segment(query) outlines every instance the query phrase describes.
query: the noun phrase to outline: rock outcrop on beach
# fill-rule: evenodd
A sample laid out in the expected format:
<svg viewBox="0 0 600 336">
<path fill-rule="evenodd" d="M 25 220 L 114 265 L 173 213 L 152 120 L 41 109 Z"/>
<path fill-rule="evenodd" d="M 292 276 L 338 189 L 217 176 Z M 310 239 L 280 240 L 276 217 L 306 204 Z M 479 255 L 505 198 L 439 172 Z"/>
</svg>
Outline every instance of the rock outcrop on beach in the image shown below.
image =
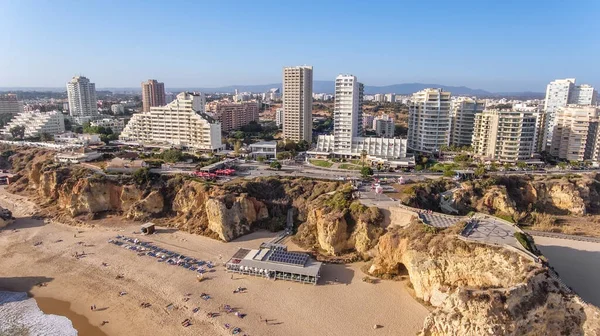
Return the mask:
<svg viewBox="0 0 600 336">
<path fill-rule="evenodd" d="M 424 324 L 421 335 L 596 335 L 600 328 L 600 309 L 585 303 L 555 277 L 550 270 L 514 252 L 498 247 L 462 241 L 458 239 L 453 229 L 435 233 L 425 229 L 422 224 L 414 223 L 406 228 L 392 229 L 380 238 L 377 248 L 378 253 L 369 271 L 373 275 L 407 275 L 415 296 L 434 307 Z"/>
<path fill-rule="evenodd" d="M 11 211 L 7 209 L 0 207 L 0 228 L 3 228 L 13 222 L 14 218 Z"/>
<path fill-rule="evenodd" d="M 356 253 L 360 256 L 367 257 L 368 252 L 377 244 L 378 239 L 384 231 L 380 225 L 383 220 L 383 216 L 379 209 L 375 207 L 368 208 L 357 201 L 352 201 L 351 194 L 351 188 L 347 187 L 332 194 L 323 195 L 312 202 L 305 222 L 299 226 L 298 231 L 294 238 L 295 242 L 304 247 L 326 256 L 338 256 L 349 252 Z"/>
</svg>

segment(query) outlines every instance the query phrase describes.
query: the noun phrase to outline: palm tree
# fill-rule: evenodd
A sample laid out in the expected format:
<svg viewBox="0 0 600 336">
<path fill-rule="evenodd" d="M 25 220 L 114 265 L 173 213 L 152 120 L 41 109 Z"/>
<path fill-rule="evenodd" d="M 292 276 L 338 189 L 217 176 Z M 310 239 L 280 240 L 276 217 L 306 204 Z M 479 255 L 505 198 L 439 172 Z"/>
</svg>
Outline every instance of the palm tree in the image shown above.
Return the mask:
<svg viewBox="0 0 600 336">
<path fill-rule="evenodd" d="M 361 161 L 362 167 L 364 167 L 367 156 L 367 152 L 366 150 L 362 150 L 361 153 Z"/>
</svg>

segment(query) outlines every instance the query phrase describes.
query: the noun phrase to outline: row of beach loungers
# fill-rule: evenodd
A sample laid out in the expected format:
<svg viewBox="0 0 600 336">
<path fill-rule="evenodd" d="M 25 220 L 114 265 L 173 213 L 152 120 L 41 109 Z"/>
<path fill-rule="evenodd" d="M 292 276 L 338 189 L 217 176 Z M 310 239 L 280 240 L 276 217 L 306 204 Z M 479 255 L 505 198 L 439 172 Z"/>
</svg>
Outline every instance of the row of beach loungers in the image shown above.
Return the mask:
<svg viewBox="0 0 600 336">
<path fill-rule="evenodd" d="M 210 261 L 206 261 L 200 260 L 170 251 L 159 247 L 150 242 L 142 241 L 136 238 L 132 238 L 120 235 L 119 235 L 114 239 L 110 239 L 108 242 L 120 247 L 136 252 L 141 256 L 145 255 L 156 258 L 158 262 L 165 262 L 171 265 L 182 267 L 191 271 L 196 272 L 201 274 L 205 273 L 208 269 L 212 269 L 215 265 Z"/>
</svg>

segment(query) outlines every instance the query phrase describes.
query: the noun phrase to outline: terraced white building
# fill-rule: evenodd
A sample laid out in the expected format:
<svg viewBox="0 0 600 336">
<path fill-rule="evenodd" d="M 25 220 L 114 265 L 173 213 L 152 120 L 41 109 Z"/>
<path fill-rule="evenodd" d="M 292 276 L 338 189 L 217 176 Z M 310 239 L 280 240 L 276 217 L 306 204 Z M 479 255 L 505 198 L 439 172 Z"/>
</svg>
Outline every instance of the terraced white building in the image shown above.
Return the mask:
<svg viewBox="0 0 600 336">
<path fill-rule="evenodd" d="M 64 115 L 58 111 L 53 111 L 49 112 L 24 112 L 17 115 L 12 119 L 8 123 L 2 130 L 3 135 L 11 136 L 10 130 L 15 127 L 24 126 L 25 128 L 25 132 L 24 137 L 26 138 L 39 136 L 43 133 L 52 134 L 56 134 L 65 132 Z"/>
<path fill-rule="evenodd" d="M 178 94 L 175 100 L 165 106 L 159 107 L 151 107 L 150 112 L 135 113 L 123 130 L 119 138 L 124 141 L 141 143 L 147 145 L 169 145 L 205 151 L 218 151 L 224 148 L 221 138 L 221 124 L 205 113 L 205 97 L 203 93 L 182 92 Z"/>
</svg>

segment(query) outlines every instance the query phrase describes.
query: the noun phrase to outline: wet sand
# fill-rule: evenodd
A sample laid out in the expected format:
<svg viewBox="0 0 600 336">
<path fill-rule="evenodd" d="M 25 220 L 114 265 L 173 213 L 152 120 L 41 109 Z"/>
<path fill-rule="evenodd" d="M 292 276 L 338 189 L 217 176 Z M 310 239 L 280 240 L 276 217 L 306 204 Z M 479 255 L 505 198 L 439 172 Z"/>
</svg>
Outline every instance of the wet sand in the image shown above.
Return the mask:
<svg viewBox="0 0 600 336">
<path fill-rule="evenodd" d="M 132 232 L 139 230 L 139 225 L 117 219 L 95 221 L 96 228 L 83 228 L 54 223 L 46 223 L 26 217 L 19 219 L 6 230 L 0 230 L 0 285 L 28 284 L 29 288 L 18 290 L 31 292 L 34 297 L 45 297 L 70 303 L 69 310 L 88 319 L 89 323 L 109 335 L 231 335 L 225 324 L 242 328 L 242 334 L 255 335 L 327 335 L 335 336 L 394 335 L 414 335 L 421 329 L 428 310 L 412 298 L 402 282 L 384 281 L 374 284 L 362 282 L 361 264 L 339 265 L 325 265 L 318 286 L 237 275 L 233 277 L 219 265 L 213 273 L 208 273 L 205 281 L 198 283 L 194 273 L 179 267 L 171 266 L 108 243 L 107 240 L 120 234 L 134 237 Z M 263 231 L 256 232 L 228 243 L 162 228 L 154 235 L 139 237 L 162 247 L 202 260 L 209 260 L 221 265 L 240 247 L 253 248 L 276 234 Z M 243 319 L 223 313 L 217 318 L 207 318 L 207 312 L 218 312 L 225 303 L 248 315 Z M 248 288 L 247 293 L 233 295 L 232 290 L 238 287 Z M 189 317 L 193 324 L 187 328 L 181 327 L 181 322 Z M 210 294 L 213 298 L 206 302 L 199 297 L 202 292 Z M 86 257 L 79 259 L 73 257 L 74 253 L 85 251 Z M 93 304 L 104 310 L 91 312 L 89 306 Z M 3 195 L 0 188 L 0 203 L 11 195 Z M 144 301 L 152 305 L 148 308 L 139 307 Z M 35 286 L 40 281 L 46 282 L 47 286 Z M 382 325 L 381 329 L 373 330 L 375 324 Z M 127 295 L 120 297 L 119 291 L 126 291 Z M 105 320 L 110 321 L 106 326 L 99 326 Z M 196 314 L 191 310 L 196 307 L 200 308 Z M 23 204 L 28 210 L 32 204 Z M 165 308 L 172 303 L 173 309 Z"/>
<path fill-rule="evenodd" d="M 92 336 L 108 336 L 100 328 L 91 324 L 85 316 L 78 314 L 71 310 L 69 302 L 59 300 L 47 297 L 42 297 L 36 296 L 35 299 L 40 309 L 46 314 L 50 314 L 64 316 L 71 320 L 74 328 L 78 331 L 79 335 Z"/>
<path fill-rule="evenodd" d="M 555 238 L 534 236 L 535 243 L 540 250 L 548 260 L 550 265 L 556 270 L 565 284 L 569 286 L 586 301 L 600 308 L 600 243 L 595 243 Z"/>
</svg>

